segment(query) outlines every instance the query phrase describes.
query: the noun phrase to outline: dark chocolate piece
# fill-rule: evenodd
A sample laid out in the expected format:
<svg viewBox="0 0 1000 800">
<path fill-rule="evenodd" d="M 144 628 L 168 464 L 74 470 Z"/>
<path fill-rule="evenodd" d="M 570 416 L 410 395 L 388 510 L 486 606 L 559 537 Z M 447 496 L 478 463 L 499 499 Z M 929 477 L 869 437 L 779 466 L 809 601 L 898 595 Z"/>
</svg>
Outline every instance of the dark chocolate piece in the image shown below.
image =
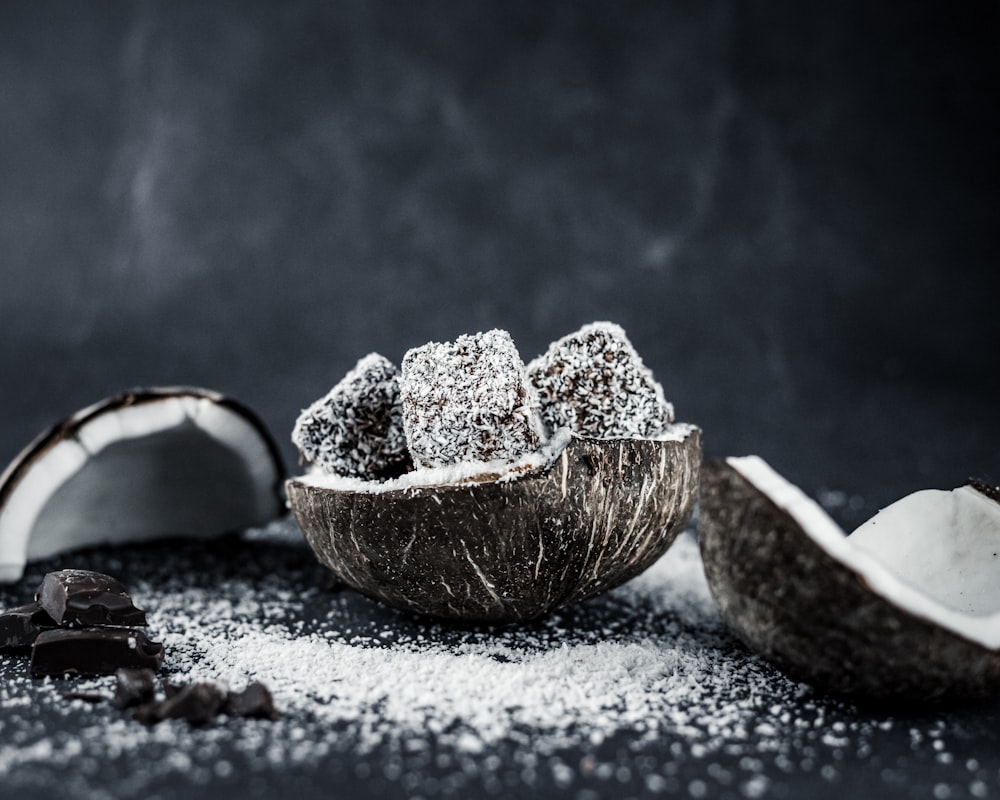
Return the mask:
<svg viewBox="0 0 1000 800">
<path fill-rule="evenodd" d="M 152 700 L 135 707 L 134 718 L 143 725 L 150 726 L 154 725 L 159 722 L 162 718 L 157 714 L 160 702 Z"/>
<path fill-rule="evenodd" d="M 267 687 L 259 682 L 252 682 L 241 692 L 228 692 L 223 712 L 231 716 L 261 718 L 275 720 L 280 716 L 273 703 L 273 698 Z"/>
<path fill-rule="evenodd" d="M 116 707 L 123 709 L 149 702 L 154 699 L 154 671 L 148 668 L 138 669 L 121 668 L 116 671 L 116 689 L 114 700 Z"/>
<path fill-rule="evenodd" d="M 0 614 L 0 652 L 8 652 L 29 649 L 41 631 L 57 627 L 51 618 L 36 602 L 15 608 Z"/>
<path fill-rule="evenodd" d="M 84 570 L 68 569 L 46 574 L 36 593 L 36 600 L 58 625 L 104 625 L 141 626 L 146 625 L 145 612 L 135 607 L 125 587 L 118 581 L 104 574 Z"/>
<path fill-rule="evenodd" d="M 215 684 L 204 682 L 199 682 L 181 687 L 177 692 L 163 701 L 147 703 L 139 707 L 136 712 L 136 719 L 147 725 L 152 725 L 165 719 L 183 719 L 193 725 L 204 725 L 213 719 L 221 710 L 226 699 L 225 693 Z"/>
<path fill-rule="evenodd" d="M 798 680 L 808 681 L 819 690 L 886 707 L 917 708 L 949 698 L 993 698 L 1000 689 L 1000 660 L 997 649 L 964 634 L 959 624 L 932 621 L 895 602 L 891 591 L 876 591 L 853 559 L 845 558 L 810 531 L 808 522 L 791 511 L 795 488 L 761 461 L 752 479 L 735 460 L 710 460 L 703 464 L 698 535 L 707 584 L 727 625 L 749 648 Z M 957 535 L 958 527 L 946 535 Z"/>
<path fill-rule="evenodd" d="M 108 699 L 106 696 L 98 692 L 71 691 L 63 694 L 63 698 L 67 700 L 81 700 L 93 704 L 101 703 Z"/>
<path fill-rule="evenodd" d="M 67 675 L 90 676 L 114 674 L 120 667 L 158 669 L 162 662 L 164 653 L 162 644 L 150 641 L 143 632 L 124 628 L 81 628 L 43 631 L 36 639 L 32 649 L 31 672 L 34 677 Z"/>
</svg>

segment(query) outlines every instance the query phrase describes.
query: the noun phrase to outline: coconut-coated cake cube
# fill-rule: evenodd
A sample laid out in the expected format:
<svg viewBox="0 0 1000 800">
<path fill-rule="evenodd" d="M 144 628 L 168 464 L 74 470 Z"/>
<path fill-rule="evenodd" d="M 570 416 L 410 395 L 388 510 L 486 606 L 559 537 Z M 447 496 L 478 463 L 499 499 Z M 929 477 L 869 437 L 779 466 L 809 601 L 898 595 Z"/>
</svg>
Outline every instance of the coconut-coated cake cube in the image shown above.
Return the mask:
<svg viewBox="0 0 1000 800">
<path fill-rule="evenodd" d="M 413 467 L 406 446 L 399 392 L 398 371 L 393 363 L 377 353 L 371 353 L 358 361 L 354 368 L 324 396 L 302 411 L 294 426 L 292 440 L 299 448 L 304 458 L 329 473 L 372 480 L 398 476 Z"/>
<path fill-rule="evenodd" d="M 543 439 L 543 429 L 537 413 L 537 396 L 527 380 L 523 363 L 509 333 L 500 329 L 460 337 L 453 343 L 432 342 L 407 352 L 401 365 L 400 386 L 404 427 L 411 456 L 417 467 L 439 467 L 469 461 L 514 461 L 538 449 Z"/>
<path fill-rule="evenodd" d="M 594 322 L 552 343 L 546 352 L 529 363 L 527 369 L 529 379 L 537 390 L 541 404 L 540 415 L 550 431 L 564 426 L 579 434 L 597 438 L 653 438 L 673 421 L 673 406 L 665 400 L 662 388 L 645 365 L 620 326 L 607 322 Z"/>
</svg>

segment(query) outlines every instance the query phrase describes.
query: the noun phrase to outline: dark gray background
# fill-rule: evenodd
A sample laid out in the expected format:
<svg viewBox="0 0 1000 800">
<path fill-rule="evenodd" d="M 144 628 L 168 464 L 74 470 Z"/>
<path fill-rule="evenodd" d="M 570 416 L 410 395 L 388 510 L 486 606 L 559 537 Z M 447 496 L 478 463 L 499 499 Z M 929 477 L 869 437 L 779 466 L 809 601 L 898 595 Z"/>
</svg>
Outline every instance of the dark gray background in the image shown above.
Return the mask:
<svg viewBox="0 0 1000 800">
<path fill-rule="evenodd" d="M 531 3 L 4 3 L 0 11 L 0 387 L 0 458 L 12 457 L 40 428 L 80 406 L 133 385 L 188 383 L 228 391 L 257 409 L 284 444 L 296 413 L 372 349 L 398 361 L 408 347 L 494 326 L 510 330 L 527 361 L 556 337 L 596 318 L 622 323 L 684 418 L 704 427 L 708 454 L 761 453 L 805 488 L 840 488 L 876 507 L 920 486 L 953 486 L 971 475 L 1000 480 L 997 368 L 1000 220 L 998 12 L 991 2 L 934 7 L 780 3 Z"/>
<path fill-rule="evenodd" d="M 849 523 L 916 488 L 958 485 L 970 475 L 1000 481 L 998 390 L 1000 198 L 1000 16 L 996 4 L 742 3 L 683 3 L 141 3 L 2 3 L 0 15 L 0 461 L 6 461 L 45 426 L 77 408 L 133 385 L 188 383 L 227 391 L 257 409 L 294 460 L 287 438 L 296 413 L 372 349 L 398 361 L 408 347 L 496 326 L 510 330 L 527 360 L 561 334 L 597 318 L 622 323 L 685 419 L 703 426 L 708 455 L 758 452 L 810 492 L 832 487 L 858 499 L 837 512 Z M 912 796 L 927 796 L 934 765 L 912 777 Z"/>
</svg>

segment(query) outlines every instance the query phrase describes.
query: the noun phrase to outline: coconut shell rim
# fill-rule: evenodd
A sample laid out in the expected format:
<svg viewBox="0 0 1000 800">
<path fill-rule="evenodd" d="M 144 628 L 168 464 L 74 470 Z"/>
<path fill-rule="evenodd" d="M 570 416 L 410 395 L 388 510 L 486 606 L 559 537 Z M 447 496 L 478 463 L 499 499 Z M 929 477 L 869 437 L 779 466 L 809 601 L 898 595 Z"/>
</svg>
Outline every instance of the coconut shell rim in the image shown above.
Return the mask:
<svg viewBox="0 0 1000 800">
<path fill-rule="evenodd" d="M 550 461 L 525 468 L 522 472 L 509 471 L 485 480 L 472 476 L 457 482 L 445 483 L 423 484 L 379 491 L 368 491 L 361 489 L 346 489 L 319 485 L 302 480 L 303 476 L 290 476 L 285 481 L 286 486 L 293 483 L 308 490 L 348 496 L 353 495 L 368 495 L 388 498 L 393 500 L 406 499 L 478 487 L 514 483 L 539 477 L 554 467 L 564 452 L 579 442 L 602 444 L 617 444 L 632 442 L 668 445 L 688 446 L 693 437 L 696 441 L 695 446 L 700 448 L 701 428 L 690 423 L 681 423 L 690 426 L 683 439 L 664 439 L 633 437 L 591 437 L 572 432 L 564 447 L 555 453 Z M 375 487 L 380 481 L 366 481 Z"/>
<path fill-rule="evenodd" d="M 1000 654 L 1000 640 L 994 647 L 972 638 L 960 629 L 900 604 L 897 600 L 871 583 L 868 578 L 852 561 L 846 560 L 839 554 L 828 549 L 823 542 L 811 537 L 795 517 L 775 503 L 773 499 L 736 468 L 728 464 L 727 459 L 712 459 L 724 463 L 766 499 L 776 512 L 785 516 L 793 523 L 798 534 L 805 537 L 813 544 L 822 549 L 824 554 L 852 573 L 865 590 L 882 601 L 890 605 L 897 611 L 919 622 L 942 630 L 988 652 Z M 910 584 L 900 578 L 880 559 L 872 559 L 878 568 L 895 580 L 924 597 L 932 604 L 952 613 L 975 619 L 996 620 L 1000 625 L 1000 610 L 989 614 L 981 615 L 968 614 L 938 601 L 914 584 Z M 973 483 L 967 483 L 948 491 L 964 488 L 973 489 L 988 499 L 995 500 Z M 842 529 L 840 525 L 835 523 L 854 552 L 861 552 L 850 543 L 850 534 Z"/>
<path fill-rule="evenodd" d="M 988 499 L 1000 505 L 1000 485 L 995 485 L 983 480 L 970 478 L 963 486 L 970 488 Z"/>
<path fill-rule="evenodd" d="M 874 587 L 856 567 L 828 549 L 822 542 L 812 538 L 790 512 L 776 503 L 774 499 L 724 458 L 712 458 L 703 463 L 702 476 L 711 476 L 720 466 L 734 474 L 767 503 L 771 512 L 788 520 L 797 540 L 804 538 L 807 544 L 820 550 L 823 556 L 835 562 L 837 566 L 850 573 L 863 591 L 892 612 L 910 620 L 912 624 L 932 629 L 938 634 L 952 639 L 989 657 L 1000 656 L 1000 645 L 994 647 L 971 638 L 960 630 L 905 607 Z M 748 635 L 743 624 L 736 625 L 726 617 L 725 621 L 728 628 L 755 653 L 769 659 L 763 648 L 758 646 L 755 636 Z M 708 580 L 709 587 L 714 599 L 720 595 L 719 588 L 723 588 L 726 595 L 737 596 L 743 594 L 734 588 L 731 581 L 715 582 Z M 791 669 L 806 681 L 812 680 L 805 668 L 798 666 Z M 971 696 L 990 696 L 1000 694 L 1000 686 L 989 690 L 976 693 Z M 725 559 L 712 558 L 710 562 L 720 566 Z M 845 692 L 850 696 L 859 696 L 855 689 Z M 881 568 L 891 575 L 891 571 L 878 561 Z M 801 552 L 801 547 L 793 545 L 794 552 Z M 988 616 L 1000 619 L 1000 612 Z M 705 559 L 705 549 L 700 547 L 702 558 Z M 845 540 L 850 537 L 841 529 Z M 787 657 L 781 654 L 782 661 Z"/>
</svg>

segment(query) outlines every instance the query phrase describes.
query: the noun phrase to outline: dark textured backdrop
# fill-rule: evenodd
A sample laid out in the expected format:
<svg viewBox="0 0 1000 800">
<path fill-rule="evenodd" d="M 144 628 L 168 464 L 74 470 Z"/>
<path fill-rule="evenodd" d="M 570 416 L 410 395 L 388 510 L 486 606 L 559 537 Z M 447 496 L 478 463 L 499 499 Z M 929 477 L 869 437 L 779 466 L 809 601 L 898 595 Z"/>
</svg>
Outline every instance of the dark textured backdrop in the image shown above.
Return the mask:
<svg viewBox="0 0 1000 800">
<path fill-rule="evenodd" d="M 759 452 L 812 492 L 824 486 L 863 496 L 870 510 L 918 487 L 956 485 L 970 474 L 1000 480 L 997 367 L 1000 220 L 998 11 L 994 3 L 878 6 L 866 3 L 496 3 L 3 3 L 0 10 L 0 460 L 6 460 L 53 419 L 109 393 L 137 384 L 194 383 L 231 392 L 257 409 L 284 443 L 296 413 L 371 349 L 397 360 L 413 345 L 497 326 L 511 330 L 526 359 L 583 322 L 607 318 L 623 324 L 684 418 L 703 425 L 709 454 Z"/>
<path fill-rule="evenodd" d="M 807 490 L 840 489 L 839 518 L 849 524 L 917 487 L 957 485 L 971 475 L 1000 481 L 1000 314 L 1000 12 L 997 4 L 661 2 L 61 2 L 4 0 L 0 19 L 0 464 L 57 417 L 134 385 L 189 383 L 230 392 L 259 411 L 294 460 L 288 434 L 296 414 L 370 350 L 398 361 L 409 346 L 496 326 L 510 330 L 528 360 L 555 338 L 593 319 L 622 323 L 684 418 L 702 425 L 709 455 L 758 452 Z M 878 733 L 879 753 L 845 750 L 841 783 L 823 783 L 814 775 L 811 739 L 793 739 L 790 774 L 775 775 L 776 796 L 982 797 L 997 785 L 996 702 L 940 711 L 940 730 L 956 731 L 951 752 L 915 747 L 923 722 Z M 73 737 L 75 726 L 23 678 L 10 678 L 0 728 L 15 743 L 41 737 L 33 761 L 0 778 L 38 797 L 63 797 L 81 783 L 125 797 L 128 776 L 165 751 L 141 748 L 136 763 L 113 756 L 45 765 L 46 736 Z M 306 799 L 342 790 L 396 796 L 385 784 L 352 777 L 354 753 L 303 769 L 266 771 L 237 752 L 232 763 L 247 766 L 229 783 L 176 782 L 156 788 L 162 797 L 293 792 Z M 225 551 L 225 558 L 197 551 L 197 565 L 165 558 L 164 574 L 214 586 L 230 568 L 257 577 L 267 559 Z M 295 597 L 311 581 L 299 549 L 276 583 Z M 360 621 L 389 620 L 390 613 L 352 594 L 341 602 Z M 737 796 L 700 780 L 706 767 L 693 760 L 680 772 L 711 795 Z M 769 690 L 753 667 L 737 676 L 765 707 Z M 676 757 L 668 737 L 649 750 L 664 764 Z M 865 713 L 842 712 L 864 732 Z M 220 751 L 191 752 L 197 765 Z"/>
</svg>

